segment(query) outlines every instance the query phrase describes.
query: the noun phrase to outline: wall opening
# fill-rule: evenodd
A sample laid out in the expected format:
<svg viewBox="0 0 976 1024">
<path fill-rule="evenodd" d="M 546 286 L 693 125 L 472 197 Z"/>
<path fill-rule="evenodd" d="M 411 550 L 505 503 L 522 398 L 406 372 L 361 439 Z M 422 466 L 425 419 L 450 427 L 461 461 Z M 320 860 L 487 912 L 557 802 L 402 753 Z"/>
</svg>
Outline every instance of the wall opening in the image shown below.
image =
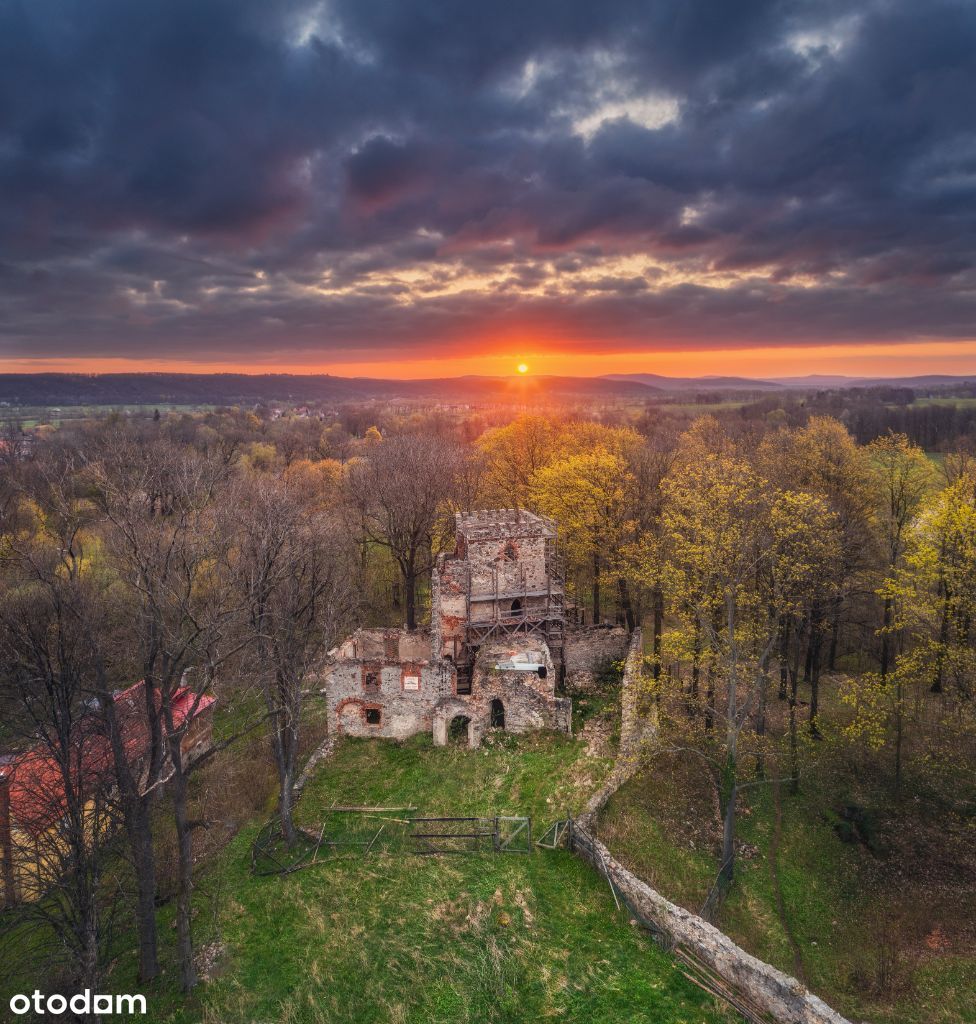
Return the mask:
<svg viewBox="0 0 976 1024">
<path fill-rule="evenodd" d="M 378 708 L 365 708 L 365 720 L 367 725 L 376 726 L 381 725 L 381 710 Z"/>
<path fill-rule="evenodd" d="M 522 611 L 522 603 L 521 599 L 515 598 L 511 603 L 511 607 L 510 609 L 512 614 L 520 614 Z"/>
<path fill-rule="evenodd" d="M 505 729 L 505 716 L 504 705 L 500 699 L 495 698 L 491 701 L 490 710 L 490 722 L 491 728 L 498 729 Z"/>
<path fill-rule="evenodd" d="M 447 739 L 449 744 L 454 745 L 465 746 L 468 744 L 469 734 L 470 718 L 461 715 L 453 717 L 449 725 Z"/>
</svg>

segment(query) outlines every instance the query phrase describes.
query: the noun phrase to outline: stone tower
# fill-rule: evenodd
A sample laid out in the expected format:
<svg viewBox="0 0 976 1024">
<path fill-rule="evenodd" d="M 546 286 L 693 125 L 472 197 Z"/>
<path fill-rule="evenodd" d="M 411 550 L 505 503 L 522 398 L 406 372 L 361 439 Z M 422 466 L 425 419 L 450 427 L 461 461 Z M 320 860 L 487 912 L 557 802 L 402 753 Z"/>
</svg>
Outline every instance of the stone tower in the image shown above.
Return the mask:
<svg viewBox="0 0 976 1024">
<path fill-rule="evenodd" d="M 554 662 L 560 662 L 565 618 L 563 577 L 558 553 L 557 532 L 554 521 L 519 508 L 456 513 L 456 547 L 452 554 L 439 557 L 432 579 L 432 644 L 434 657 L 449 657 L 459 668 L 458 692 L 463 694 L 478 649 L 487 642 L 501 642 L 507 637 L 534 633 L 548 645 Z"/>
</svg>

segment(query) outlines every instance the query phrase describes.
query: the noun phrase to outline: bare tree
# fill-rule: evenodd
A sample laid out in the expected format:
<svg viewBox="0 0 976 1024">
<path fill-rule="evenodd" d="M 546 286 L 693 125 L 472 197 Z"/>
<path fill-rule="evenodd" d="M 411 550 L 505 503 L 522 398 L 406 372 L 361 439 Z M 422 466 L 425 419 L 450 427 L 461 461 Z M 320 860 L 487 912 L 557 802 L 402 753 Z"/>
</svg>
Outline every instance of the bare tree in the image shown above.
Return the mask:
<svg viewBox="0 0 976 1024">
<path fill-rule="evenodd" d="M 279 780 L 279 811 L 283 835 L 290 845 L 295 840 L 292 805 L 302 706 L 302 692 L 319 657 L 334 644 L 349 621 L 354 602 L 354 566 L 347 532 L 334 515 L 316 508 L 293 482 L 284 477 L 267 477 L 245 481 L 233 502 L 237 539 L 236 578 L 241 600 L 246 610 L 245 628 L 257 654 L 257 668 L 271 726 L 270 738 Z"/>
<path fill-rule="evenodd" d="M 5 829 L 12 848 L 4 854 L 5 879 L 0 880 L 0 890 L 22 898 L 19 917 L 47 927 L 52 938 L 50 949 L 61 974 L 77 987 L 97 991 L 106 966 L 109 927 L 115 905 L 111 888 L 102 884 L 116 822 L 111 795 L 113 772 L 104 730 L 90 700 L 103 684 L 105 669 L 102 642 L 108 634 L 109 584 L 90 563 L 93 545 L 91 508 L 73 492 L 71 466 L 52 464 L 38 469 L 31 490 L 20 495 L 29 509 L 6 534 L 0 585 L 0 682 L 8 734 L 20 738 L 23 750 L 4 767 L 9 817 Z"/>
<path fill-rule="evenodd" d="M 406 596 L 406 625 L 409 630 L 417 625 L 417 583 L 432 567 L 434 540 L 440 515 L 447 509 L 456 489 L 464 452 L 455 443 L 430 434 L 412 433 L 387 438 L 370 450 L 369 456 L 352 466 L 348 477 L 348 493 L 363 533 L 368 540 L 387 548 L 399 567 Z"/>
<path fill-rule="evenodd" d="M 120 432 L 111 437 L 92 469 L 92 478 L 106 525 L 106 542 L 112 567 L 134 607 L 128 636 L 139 660 L 144 682 L 140 696 L 148 739 L 146 759 L 137 767 L 131 764 L 125 749 L 125 730 L 110 694 L 102 693 L 102 708 L 109 726 L 138 880 L 141 973 L 144 980 L 158 973 L 154 910 L 155 870 L 149 812 L 154 790 L 165 781 L 172 797 L 178 852 L 179 881 L 176 916 L 183 988 L 188 991 L 196 982 L 191 936 L 192 832 L 199 823 L 189 819 L 187 804 L 189 774 L 194 766 L 184 756 L 183 741 L 221 664 L 235 652 L 232 623 L 235 612 L 225 566 L 230 538 L 219 527 L 218 496 L 230 470 L 221 458 L 159 440 L 140 444 Z"/>
</svg>

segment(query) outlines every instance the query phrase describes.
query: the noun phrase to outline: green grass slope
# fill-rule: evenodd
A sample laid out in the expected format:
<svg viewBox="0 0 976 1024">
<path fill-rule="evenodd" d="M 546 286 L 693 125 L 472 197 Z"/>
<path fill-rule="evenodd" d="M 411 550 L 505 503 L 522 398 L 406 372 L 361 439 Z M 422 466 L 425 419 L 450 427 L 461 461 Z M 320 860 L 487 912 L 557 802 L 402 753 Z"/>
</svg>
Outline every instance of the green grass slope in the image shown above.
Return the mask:
<svg viewBox="0 0 976 1024">
<path fill-rule="evenodd" d="M 243 831 L 200 877 L 196 926 L 199 943 L 221 949 L 212 977 L 187 1003 L 173 990 L 175 970 L 171 965 L 160 989 L 149 996 L 153 1021 L 216 1024 L 382 1022 L 413 1024 L 558 1021 L 696 1024 L 731 1019 L 727 1011 L 683 978 L 674 961 L 616 909 L 607 885 L 581 861 L 566 852 L 423 857 L 405 850 L 405 827 L 392 820 L 370 854 L 343 855 L 283 877 L 253 877 L 249 871 L 249 848 L 258 826 Z M 560 736 L 542 735 L 519 738 L 508 736 L 478 751 L 434 748 L 427 736 L 406 742 L 345 740 L 307 787 L 298 817 L 317 833 L 331 804 L 416 805 L 422 814 L 532 814 L 536 829 L 579 809 L 607 771 L 607 760 L 586 755 L 584 744 Z M 113 987 L 133 968 L 120 964 Z"/>
<path fill-rule="evenodd" d="M 976 1024 L 976 962 L 964 948 L 959 954 L 937 948 L 931 921 L 949 913 L 945 907 L 932 910 L 932 893 L 926 893 L 920 906 L 917 886 L 876 885 L 879 862 L 865 847 L 841 842 L 823 811 L 823 795 L 805 790 L 796 798 L 781 790 L 779 829 L 773 787 L 760 787 L 743 802 L 738 835 L 742 844 L 735 882 L 716 924 L 749 952 L 804 980 L 810 989 L 853 1020 L 884 1024 Z M 675 902 L 697 913 L 717 875 L 718 827 L 710 797 L 694 767 L 661 758 L 654 767 L 636 776 L 616 793 L 601 816 L 598 831 L 621 861 Z"/>
</svg>

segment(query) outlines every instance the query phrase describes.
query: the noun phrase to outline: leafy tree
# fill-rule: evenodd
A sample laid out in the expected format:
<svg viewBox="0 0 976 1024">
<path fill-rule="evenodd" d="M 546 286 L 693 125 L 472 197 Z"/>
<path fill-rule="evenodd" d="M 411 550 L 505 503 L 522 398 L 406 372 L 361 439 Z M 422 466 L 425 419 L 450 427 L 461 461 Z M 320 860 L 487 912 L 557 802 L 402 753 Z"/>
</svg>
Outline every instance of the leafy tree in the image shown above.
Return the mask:
<svg viewBox="0 0 976 1024">
<path fill-rule="evenodd" d="M 740 457 L 712 452 L 672 473 L 665 482 L 664 534 L 666 587 L 677 624 L 668 637 L 670 648 L 695 656 L 704 645 L 710 665 L 723 674 L 725 709 L 709 708 L 706 713 L 724 721 L 724 734 L 694 750 L 710 765 L 724 818 L 720 878 L 723 888 L 730 884 L 734 875 L 736 803 L 741 788 L 739 739 L 767 681 L 767 666 L 777 637 L 776 618 L 767 594 L 759 584 L 772 560 L 773 539 L 769 524 L 769 498 L 766 482 Z"/>
<path fill-rule="evenodd" d="M 538 470 L 533 476 L 529 496 L 534 507 L 557 520 L 560 526 L 564 549 L 575 564 L 589 563 L 592 568 L 592 613 L 594 622 L 601 621 L 601 585 L 604 566 L 619 556 L 622 540 L 629 527 L 627 516 L 628 489 L 632 479 L 626 464 L 620 456 L 598 447 L 590 453 L 570 455 Z"/>
<path fill-rule="evenodd" d="M 72 462 L 45 459 L 36 468 L 30 488 L 19 493 L 22 515 L 7 518 L 0 567 L 0 698 L 5 709 L 4 724 L 8 738 L 17 738 L 25 749 L 9 767 L 27 806 L 18 825 L 25 842 L 14 854 L 30 868 L 33 887 L 19 908 L 19 920 L 50 929 L 52 953 L 60 971 L 78 988 L 97 991 L 108 967 L 110 926 L 118 904 L 116 888 L 105 884 L 112 858 L 111 840 L 116 821 L 110 765 L 104 760 L 104 736 L 90 703 L 105 683 L 107 641 L 112 635 L 110 581 L 92 560 L 98 546 L 91 506 L 76 492 Z M 0 879 L 0 891 L 14 880 L 10 863 L 4 858 L 5 879 Z M 12 948 L 5 951 L 3 960 L 14 963 L 26 951 Z M 42 947 L 33 942 L 28 955 L 36 959 Z"/>
<path fill-rule="evenodd" d="M 535 474 L 553 459 L 555 442 L 559 432 L 557 426 L 550 418 L 536 415 L 523 415 L 509 424 L 489 431 L 478 440 L 478 447 L 484 458 L 486 493 L 490 501 L 503 503 L 507 507 L 524 507 L 529 497 Z"/>
</svg>

